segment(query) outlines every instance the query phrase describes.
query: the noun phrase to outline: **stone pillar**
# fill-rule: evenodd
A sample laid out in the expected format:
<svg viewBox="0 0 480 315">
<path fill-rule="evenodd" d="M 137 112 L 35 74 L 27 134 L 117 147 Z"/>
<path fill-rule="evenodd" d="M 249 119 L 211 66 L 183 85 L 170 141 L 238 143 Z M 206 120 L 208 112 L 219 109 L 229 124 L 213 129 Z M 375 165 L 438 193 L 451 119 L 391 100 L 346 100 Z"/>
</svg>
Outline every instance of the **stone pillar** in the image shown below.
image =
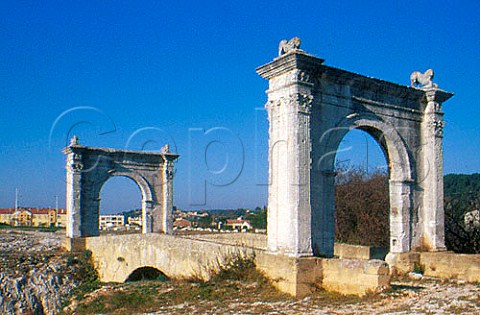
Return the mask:
<svg viewBox="0 0 480 315">
<path fill-rule="evenodd" d="M 174 162 L 167 157 L 163 169 L 163 186 L 162 221 L 162 229 L 164 233 L 169 234 L 173 233 L 173 182 L 174 174 Z"/>
<path fill-rule="evenodd" d="M 421 244 L 418 244 L 420 248 L 436 251 L 446 250 L 445 243 L 444 220 L 443 163 L 443 150 L 442 146 L 444 121 L 440 103 L 436 101 L 437 88 L 434 87 L 425 91 L 427 102 L 421 127 L 422 144 L 423 144 L 422 150 L 423 174 L 424 177 L 421 185 L 423 189 L 423 202 L 420 217 L 423 223 L 422 230 Z"/>
<path fill-rule="evenodd" d="M 67 212 L 66 235 L 67 237 L 72 238 L 81 237 L 81 214 L 80 210 L 81 208 L 81 181 L 83 165 L 81 154 L 74 152 L 71 147 L 67 147 L 64 151 L 67 155 L 66 170 L 66 208 Z"/>
<path fill-rule="evenodd" d="M 152 227 L 153 223 L 152 221 L 153 201 L 151 200 L 142 200 L 142 232 L 143 234 L 152 233 L 153 229 Z"/>
<path fill-rule="evenodd" d="M 99 187 L 92 183 L 94 180 L 91 175 L 85 176 L 83 176 L 89 178 L 90 184 L 83 188 L 81 199 L 81 237 L 88 237 L 99 236 L 99 227 L 100 205 L 100 187 Z"/>
<path fill-rule="evenodd" d="M 266 105 L 269 122 L 269 173 L 267 234 L 268 232 L 268 251 L 293 256 L 312 256 L 312 247 L 310 189 L 311 153 L 310 121 L 313 98 L 313 86 L 310 71 L 323 62 L 323 60 L 307 54 L 299 49 L 280 56 L 271 63 L 258 68 L 257 72 L 263 77 L 269 80 L 268 101 Z"/>
<path fill-rule="evenodd" d="M 411 196 L 412 192 L 411 189 L 412 181 L 405 181 L 389 180 L 390 202 L 390 253 L 400 253 L 409 252 L 411 248 L 411 213 L 412 203 Z"/>
<path fill-rule="evenodd" d="M 334 253 L 335 225 L 334 217 L 335 209 L 335 184 L 336 172 L 332 169 L 324 169 L 314 173 L 316 178 L 312 178 L 311 192 L 312 194 L 312 245 L 313 255 L 321 257 L 333 257 Z"/>
<path fill-rule="evenodd" d="M 270 187 L 269 185 L 268 250 L 294 256 L 312 255 L 311 242 L 310 179 L 310 162 L 309 109 L 312 99 L 311 95 L 295 93 L 279 99 L 270 100 L 266 105 L 270 118 L 269 161 Z"/>
</svg>

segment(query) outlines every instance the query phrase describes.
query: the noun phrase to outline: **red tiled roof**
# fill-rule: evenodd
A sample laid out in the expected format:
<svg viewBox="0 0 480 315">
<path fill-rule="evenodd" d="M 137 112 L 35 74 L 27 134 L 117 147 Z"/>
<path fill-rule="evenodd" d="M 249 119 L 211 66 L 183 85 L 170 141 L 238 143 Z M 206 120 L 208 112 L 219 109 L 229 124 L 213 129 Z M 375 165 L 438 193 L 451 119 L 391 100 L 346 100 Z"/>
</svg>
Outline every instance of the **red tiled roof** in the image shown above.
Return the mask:
<svg viewBox="0 0 480 315">
<path fill-rule="evenodd" d="M 228 219 L 227 219 L 226 224 L 238 224 L 249 223 L 249 221 L 245 220 Z"/>
<path fill-rule="evenodd" d="M 193 224 L 189 221 L 184 219 L 178 219 L 173 222 L 173 226 L 182 227 L 189 227 Z"/>
<path fill-rule="evenodd" d="M 48 214 L 53 210 L 55 209 L 43 208 L 33 208 L 29 210 L 32 214 L 38 214 L 36 215 L 44 214 Z"/>
<path fill-rule="evenodd" d="M 22 207 L 18 208 L 18 211 L 28 211 L 32 213 L 33 214 L 49 214 L 50 211 L 55 211 L 55 209 L 51 208 L 33 208 Z M 12 214 L 15 212 L 15 208 L 0 208 L 0 214 Z M 66 214 L 66 210 L 64 209 L 58 209 L 58 214 Z"/>
</svg>

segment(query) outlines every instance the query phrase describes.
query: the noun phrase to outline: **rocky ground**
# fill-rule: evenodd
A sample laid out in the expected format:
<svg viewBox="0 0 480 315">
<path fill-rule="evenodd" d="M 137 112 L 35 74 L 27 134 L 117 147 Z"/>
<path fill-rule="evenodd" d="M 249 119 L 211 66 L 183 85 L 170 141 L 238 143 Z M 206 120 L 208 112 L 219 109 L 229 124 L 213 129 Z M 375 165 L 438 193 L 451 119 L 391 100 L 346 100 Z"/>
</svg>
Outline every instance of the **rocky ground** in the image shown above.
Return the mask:
<svg viewBox="0 0 480 315">
<path fill-rule="evenodd" d="M 57 232 L 24 231 L 16 229 L 1 229 L 0 234 L 0 314 L 56 314 L 61 307 L 62 300 L 67 296 L 76 285 L 73 275 L 74 270 L 66 265 L 67 255 L 58 251 L 64 234 Z"/>
<path fill-rule="evenodd" d="M 216 303 L 209 302 L 193 305 L 186 303 L 160 309 L 156 312 L 143 314 L 267 314 L 331 314 L 363 314 L 367 315 L 376 314 L 384 314 L 394 315 L 406 314 L 480 314 L 480 286 L 476 284 L 470 284 L 462 282 L 452 281 L 445 282 L 432 279 L 424 279 L 420 280 L 412 280 L 396 281 L 392 290 L 379 296 L 361 299 L 345 299 L 332 296 L 329 300 L 324 297 L 311 296 L 300 300 L 292 300 L 277 302 L 264 302 L 260 301 L 252 302 L 235 301 L 219 307 Z"/>
<path fill-rule="evenodd" d="M 115 303 L 132 306 L 137 301 L 145 304 L 147 292 L 156 298 L 149 308 L 151 312 L 128 311 L 117 308 L 111 311 L 85 312 L 75 308 L 67 313 L 74 314 L 217 314 L 413 314 L 480 314 L 480 284 L 474 284 L 453 280 L 447 281 L 416 276 L 417 279 L 407 278 L 393 281 L 392 289 L 380 295 L 365 298 L 349 297 L 325 293 L 321 293 L 302 299 L 293 299 L 255 288 L 255 282 L 229 282 L 205 285 L 182 283 L 181 292 L 175 282 L 136 284 L 103 285 L 100 289 L 84 296 L 83 301 L 71 300 L 76 304 L 91 305 L 97 304 L 100 306 L 88 309 L 98 309 L 107 307 L 107 301 L 113 302 L 114 295 L 120 292 Z M 36 231 L 0 230 L 0 314 L 58 314 L 63 307 L 62 303 L 79 283 L 75 275 L 76 269 L 67 261 L 72 258 L 60 251 L 59 247 L 63 236 L 62 232 L 50 233 Z M 180 292 L 189 298 L 183 299 L 175 292 Z M 137 295 L 128 294 L 135 291 Z"/>
</svg>

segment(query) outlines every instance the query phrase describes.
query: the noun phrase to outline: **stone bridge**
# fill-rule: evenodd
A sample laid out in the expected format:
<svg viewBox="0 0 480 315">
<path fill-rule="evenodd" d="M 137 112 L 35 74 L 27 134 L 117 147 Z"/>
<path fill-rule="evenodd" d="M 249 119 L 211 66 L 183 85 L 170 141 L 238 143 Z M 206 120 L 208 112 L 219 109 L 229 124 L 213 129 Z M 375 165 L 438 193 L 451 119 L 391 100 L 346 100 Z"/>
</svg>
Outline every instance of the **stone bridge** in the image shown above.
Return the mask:
<svg viewBox="0 0 480 315">
<path fill-rule="evenodd" d="M 257 268 L 264 272 L 279 290 L 299 297 L 307 295 L 320 287 L 346 294 L 361 294 L 382 289 L 389 286 L 389 269 L 387 264 L 380 260 L 354 259 L 333 259 L 313 257 L 300 258 L 274 254 L 266 251 L 267 241 L 266 235 L 247 233 L 220 233 L 222 234 L 180 236 L 152 233 L 148 234 L 114 235 L 71 239 L 66 239 L 65 247 L 73 251 L 90 250 L 93 254 L 94 260 L 101 280 L 105 282 L 124 282 L 137 270 L 147 267 L 156 269 L 170 278 L 199 278 L 208 279 L 212 270 L 216 269 L 229 258 L 242 257 L 254 257 Z"/>
<path fill-rule="evenodd" d="M 72 239 L 67 237 L 64 247 L 72 251 L 90 250 L 93 254 L 95 264 L 101 280 L 105 282 L 125 282 L 135 271 L 146 267 L 153 268 L 170 278 L 201 278 L 208 279 L 212 271 L 229 258 L 242 257 L 254 257 L 257 268 L 265 274 L 280 291 L 302 298 L 321 287 L 327 290 L 348 294 L 356 294 L 361 295 L 382 290 L 389 287 L 390 277 L 389 268 L 385 261 L 376 258 L 384 258 L 384 252 L 378 256 L 377 250 L 370 247 L 341 244 L 335 244 L 335 258 L 305 257 L 294 257 L 272 253 L 267 250 L 267 236 L 262 234 L 238 233 L 203 234 L 183 236 L 152 233 L 147 234 L 113 235 Z M 424 252 L 422 253 L 410 253 L 394 267 L 401 273 L 412 271 L 414 263 L 422 267 L 425 275 L 442 278 L 456 278 L 480 283 L 480 255 L 460 255 L 449 252 Z"/>
</svg>

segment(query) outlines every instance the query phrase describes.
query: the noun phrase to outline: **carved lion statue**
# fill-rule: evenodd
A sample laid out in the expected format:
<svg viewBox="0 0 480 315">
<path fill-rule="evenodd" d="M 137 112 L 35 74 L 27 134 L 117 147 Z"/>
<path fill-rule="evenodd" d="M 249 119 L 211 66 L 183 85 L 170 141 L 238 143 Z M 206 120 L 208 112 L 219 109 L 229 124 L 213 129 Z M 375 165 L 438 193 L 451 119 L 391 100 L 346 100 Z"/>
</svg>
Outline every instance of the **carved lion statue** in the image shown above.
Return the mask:
<svg viewBox="0 0 480 315">
<path fill-rule="evenodd" d="M 280 56 L 294 50 L 300 49 L 301 40 L 297 37 L 295 37 L 290 40 L 289 41 L 285 40 L 280 41 L 278 55 Z"/>
<path fill-rule="evenodd" d="M 424 74 L 418 71 L 413 72 L 410 77 L 411 82 L 411 86 L 415 88 L 421 88 L 425 89 L 434 88 L 438 87 L 437 84 L 433 83 L 432 80 L 434 76 L 434 72 L 433 69 L 427 69 Z"/>
</svg>

